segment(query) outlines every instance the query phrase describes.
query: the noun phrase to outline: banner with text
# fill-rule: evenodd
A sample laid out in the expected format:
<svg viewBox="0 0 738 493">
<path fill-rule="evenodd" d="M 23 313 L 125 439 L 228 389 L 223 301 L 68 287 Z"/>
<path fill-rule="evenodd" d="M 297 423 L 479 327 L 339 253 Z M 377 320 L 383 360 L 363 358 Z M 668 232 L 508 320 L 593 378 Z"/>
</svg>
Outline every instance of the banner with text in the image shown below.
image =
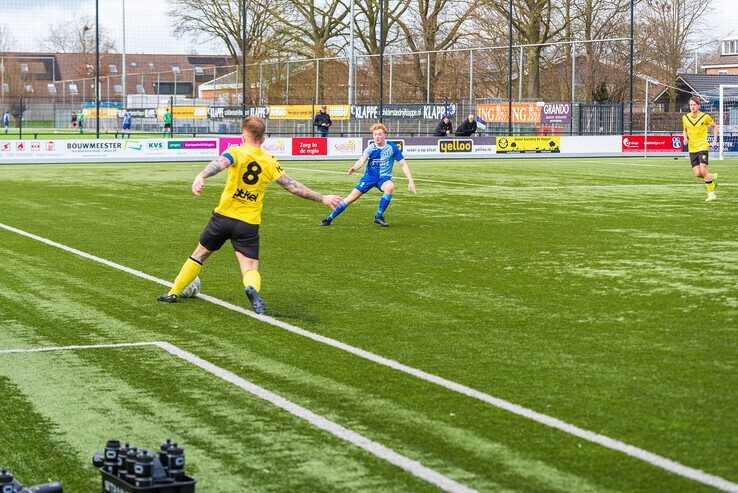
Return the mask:
<svg viewBox="0 0 738 493">
<path fill-rule="evenodd" d="M 312 120 L 314 116 L 313 110 L 316 114 L 320 109 L 320 105 L 271 105 L 268 109 L 269 119 L 276 120 Z M 348 120 L 351 114 L 350 105 L 327 105 L 327 112 L 333 120 Z"/>
<path fill-rule="evenodd" d="M 498 154 L 509 153 L 560 153 L 560 137 L 544 136 L 521 136 L 519 137 L 498 137 L 496 143 L 496 151 Z"/>
<path fill-rule="evenodd" d="M 440 120 L 445 114 L 452 116 L 456 114 L 456 105 L 452 104 L 446 105 L 440 104 L 390 104 L 382 106 L 382 114 L 384 119 L 407 119 Z M 351 108 L 351 115 L 353 119 L 364 120 L 379 120 L 379 105 L 353 105 Z"/>
<path fill-rule="evenodd" d="M 647 151 L 657 153 L 681 153 L 683 149 L 683 145 L 682 136 L 672 136 L 648 135 L 647 147 L 645 144 L 646 140 L 644 135 L 626 135 L 622 137 L 622 153 L 644 153 Z"/>
<path fill-rule="evenodd" d="M 242 119 L 242 110 L 241 106 L 211 106 L 207 108 L 207 117 L 211 120 L 236 119 Z M 263 119 L 267 119 L 268 115 L 268 107 L 246 107 L 246 116 L 257 116 Z"/>
<path fill-rule="evenodd" d="M 208 118 L 207 110 L 207 106 L 174 106 L 172 109 L 172 115 L 175 120 L 180 119 L 187 119 L 204 120 Z M 157 108 L 157 116 L 159 119 L 163 119 L 168 107 L 163 105 Z"/>
</svg>

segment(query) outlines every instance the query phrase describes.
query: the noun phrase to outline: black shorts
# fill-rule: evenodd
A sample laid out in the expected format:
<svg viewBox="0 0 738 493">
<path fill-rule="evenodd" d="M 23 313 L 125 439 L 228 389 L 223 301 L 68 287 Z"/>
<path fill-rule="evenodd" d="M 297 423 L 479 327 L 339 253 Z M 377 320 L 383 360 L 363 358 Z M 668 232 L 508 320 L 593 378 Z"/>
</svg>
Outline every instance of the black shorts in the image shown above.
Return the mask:
<svg viewBox="0 0 738 493">
<path fill-rule="evenodd" d="M 701 164 L 708 165 L 709 163 L 709 151 L 699 151 L 701 152 L 690 153 L 691 167 L 695 167 Z"/>
<path fill-rule="evenodd" d="M 199 240 L 200 244 L 210 251 L 218 251 L 228 239 L 232 245 L 235 250 L 252 259 L 258 260 L 259 250 L 259 226 L 221 215 L 217 213 L 213 212 L 210 220 L 204 229 Z"/>
<path fill-rule="evenodd" d="M 171 124 L 164 124 L 164 128 L 165 130 L 167 129 L 171 129 Z"/>
</svg>

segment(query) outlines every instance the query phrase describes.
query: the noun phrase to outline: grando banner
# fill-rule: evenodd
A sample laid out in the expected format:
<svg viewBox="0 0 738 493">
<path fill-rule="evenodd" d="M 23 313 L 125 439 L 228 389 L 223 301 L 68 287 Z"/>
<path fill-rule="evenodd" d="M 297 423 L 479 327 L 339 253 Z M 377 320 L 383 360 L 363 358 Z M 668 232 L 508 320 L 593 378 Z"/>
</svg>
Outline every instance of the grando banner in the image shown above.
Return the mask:
<svg viewBox="0 0 738 493">
<path fill-rule="evenodd" d="M 498 154 L 509 153 L 560 153 L 560 137 L 544 136 L 521 136 L 519 137 L 498 137 L 496 141 L 496 151 Z"/>
<path fill-rule="evenodd" d="M 271 105 L 268 109 L 269 119 L 276 120 L 312 120 L 314 116 L 313 110 L 317 113 L 320 109 L 321 105 Z M 327 105 L 327 112 L 333 120 L 349 120 L 351 113 L 351 109 L 350 105 Z"/>
<path fill-rule="evenodd" d="M 211 106 L 207 108 L 207 117 L 211 120 L 236 119 L 242 118 L 242 110 L 241 106 Z M 263 119 L 267 119 L 268 115 L 268 107 L 246 107 L 246 116 L 257 116 Z"/>
<path fill-rule="evenodd" d="M 571 103 L 567 102 L 562 103 L 544 103 L 541 113 L 541 123 L 546 124 L 567 124 L 571 123 L 572 114 Z"/>
<path fill-rule="evenodd" d="M 533 102 L 531 103 L 513 103 L 512 108 L 512 123 L 527 123 L 529 124 L 541 123 L 541 114 L 544 103 L 539 103 Z M 486 123 L 508 123 L 509 103 L 496 103 L 492 104 L 477 104 L 477 113 Z"/>
<path fill-rule="evenodd" d="M 382 107 L 382 113 L 383 119 L 409 119 L 440 120 L 445 113 L 451 116 L 456 114 L 456 104 L 445 105 L 433 104 L 389 104 Z M 360 120 L 379 120 L 379 105 L 353 105 L 351 108 L 351 114 L 352 118 Z"/>
</svg>

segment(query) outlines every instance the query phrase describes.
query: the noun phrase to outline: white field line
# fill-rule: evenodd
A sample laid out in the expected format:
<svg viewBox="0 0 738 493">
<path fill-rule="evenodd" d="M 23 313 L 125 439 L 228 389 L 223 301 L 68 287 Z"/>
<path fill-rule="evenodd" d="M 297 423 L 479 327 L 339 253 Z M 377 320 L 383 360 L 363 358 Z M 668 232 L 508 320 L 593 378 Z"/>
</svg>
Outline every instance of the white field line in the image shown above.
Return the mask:
<svg viewBox="0 0 738 493">
<path fill-rule="evenodd" d="M 170 343 L 158 341 L 134 343 L 106 344 L 32 348 L 26 349 L 0 349 L 0 354 L 29 353 L 72 350 L 131 347 L 136 346 L 155 346 L 221 379 L 226 381 L 259 398 L 266 401 L 322 430 L 327 432 L 342 440 L 346 441 L 399 468 L 448 492 L 469 493 L 476 491 L 441 474 L 362 435 L 348 429 L 326 418 L 236 375 Z"/>
<path fill-rule="evenodd" d="M 680 187 L 704 187 L 703 183 L 654 183 L 632 184 L 592 185 L 546 185 L 538 186 L 534 185 L 530 186 L 523 185 L 519 186 L 506 185 L 486 184 L 471 182 L 448 181 L 419 178 L 415 178 L 414 182 L 432 183 L 446 185 L 457 185 L 461 186 L 521 191 L 530 190 L 590 189 L 606 189 L 653 188 L 666 187 L 671 188 Z M 347 173 L 339 171 L 310 168 L 289 167 L 289 170 L 306 171 L 311 172 L 347 175 Z M 719 183 L 719 187 L 736 186 L 731 183 Z M 405 177 L 395 176 L 392 180 L 401 180 L 406 181 Z"/>
<path fill-rule="evenodd" d="M 675 474 L 725 491 L 738 493 L 738 485 L 725 479 L 685 465 L 648 451 L 588 430 L 508 401 L 426 372 L 339 341 L 306 330 L 271 317 L 257 314 L 242 307 L 208 295 L 199 294 L 198 298 L 251 317 L 296 334 L 344 351 L 383 366 L 388 367 L 469 397 L 476 399 L 512 413 L 585 440 L 625 454 Z M 7 230 L 102 264 L 157 283 L 169 287 L 171 283 L 144 273 L 13 227 L 0 223 L 0 228 Z"/>
</svg>

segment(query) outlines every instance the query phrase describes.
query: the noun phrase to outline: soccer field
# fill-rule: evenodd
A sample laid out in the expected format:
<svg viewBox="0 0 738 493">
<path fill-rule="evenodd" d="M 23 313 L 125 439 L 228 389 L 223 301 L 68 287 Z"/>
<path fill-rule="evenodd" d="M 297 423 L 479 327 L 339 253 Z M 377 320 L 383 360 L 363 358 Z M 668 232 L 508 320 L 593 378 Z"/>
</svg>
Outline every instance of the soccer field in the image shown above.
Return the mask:
<svg viewBox="0 0 738 493">
<path fill-rule="evenodd" d="M 402 177 L 386 215 L 389 229 L 371 223 L 381 193 L 371 191 L 326 228 L 317 226 L 329 209 L 294 197 L 273 183 L 266 193 L 261 238 L 262 292 L 272 317 L 250 317 L 235 258 L 229 244 L 207 261 L 201 274 L 203 296 L 170 305 L 154 301 L 194 248 L 221 191 L 225 173 L 210 180 L 200 199 L 189 193 L 190 183 L 204 163 L 13 165 L 0 167 L 0 270 L 0 463 L 26 484 L 59 479 L 70 493 L 100 491 L 100 474 L 91 466 L 91 455 L 113 437 L 153 450 L 167 437 L 184 445 L 188 472 L 198 480 L 198 491 L 459 491 L 685 491 L 738 490 L 738 160 L 714 161 L 710 168 L 719 173 L 718 201 L 705 204 L 706 188 L 694 178 L 685 158 L 415 161 L 410 162 L 419 192 L 413 197 Z M 348 162 L 287 162 L 288 174 L 319 191 L 347 195 L 357 180 L 345 174 Z M 102 345 L 33 352 L 6 350 Z"/>
</svg>

